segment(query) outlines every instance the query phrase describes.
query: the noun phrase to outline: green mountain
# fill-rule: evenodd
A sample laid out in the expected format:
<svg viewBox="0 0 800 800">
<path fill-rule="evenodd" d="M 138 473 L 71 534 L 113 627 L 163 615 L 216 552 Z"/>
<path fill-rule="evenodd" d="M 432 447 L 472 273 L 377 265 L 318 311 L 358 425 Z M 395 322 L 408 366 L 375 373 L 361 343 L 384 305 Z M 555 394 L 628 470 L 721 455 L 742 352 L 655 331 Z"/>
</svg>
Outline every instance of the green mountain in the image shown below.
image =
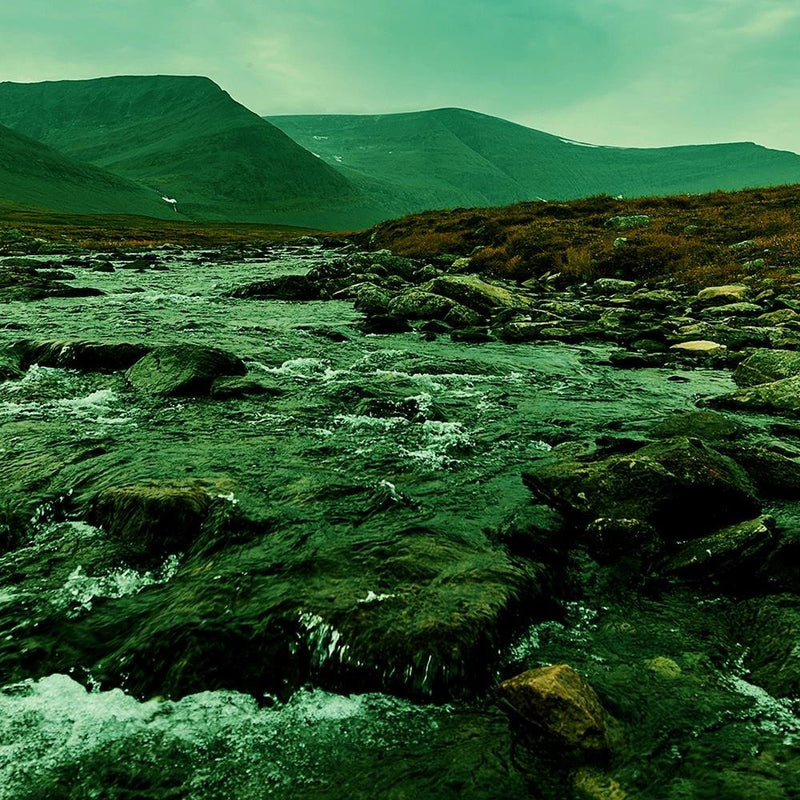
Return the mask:
<svg viewBox="0 0 800 800">
<path fill-rule="evenodd" d="M 800 155 L 743 143 L 643 149 L 594 146 L 568 140 L 490 116 L 457 108 L 421 112 L 371 116 L 338 115 L 272 116 L 267 119 L 374 196 L 391 206 L 395 214 L 441 207 L 498 205 L 533 199 L 561 200 L 602 193 L 633 197 L 800 183 Z"/>
<path fill-rule="evenodd" d="M 0 123 L 75 158 L 148 186 L 176 200 L 179 211 L 189 218 L 343 226 L 360 220 L 359 202 L 364 203 L 344 175 L 303 149 L 281 131 L 241 105 L 208 78 L 165 76 L 124 76 L 81 81 L 64 81 L 27 84 L 0 82 Z"/>
<path fill-rule="evenodd" d="M 34 140 L 0 125 L 0 199 L 37 207 L 66 212 L 89 214 L 114 213 L 139 214 L 153 217 L 176 218 L 175 210 L 163 201 L 155 191 L 97 167 L 74 160 Z"/>
</svg>

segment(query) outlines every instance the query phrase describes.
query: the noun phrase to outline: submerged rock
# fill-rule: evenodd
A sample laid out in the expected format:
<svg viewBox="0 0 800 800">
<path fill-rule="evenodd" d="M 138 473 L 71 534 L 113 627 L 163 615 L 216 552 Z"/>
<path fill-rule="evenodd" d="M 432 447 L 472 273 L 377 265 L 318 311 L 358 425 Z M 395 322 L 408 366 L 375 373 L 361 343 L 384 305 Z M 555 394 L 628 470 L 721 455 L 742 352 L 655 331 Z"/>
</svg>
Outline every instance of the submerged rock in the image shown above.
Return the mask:
<svg viewBox="0 0 800 800">
<path fill-rule="evenodd" d="M 13 345 L 14 351 L 19 354 L 21 367 L 26 368 L 33 364 L 49 367 L 78 369 L 85 371 L 114 371 L 128 368 L 138 361 L 152 349 L 144 345 L 124 342 L 108 343 L 76 340 L 70 341 L 43 341 L 21 340 Z"/>
<path fill-rule="evenodd" d="M 243 361 L 236 356 L 220 349 L 195 345 L 182 344 L 156 348 L 138 361 L 127 371 L 126 377 L 133 386 L 149 394 L 163 396 L 208 394 L 214 381 L 220 376 L 243 375 L 248 371 Z"/>
<path fill-rule="evenodd" d="M 560 744 L 595 752 L 609 750 L 608 729 L 609 716 L 602 706 L 593 688 L 569 665 L 560 664 L 527 671 L 501 683 L 498 688 L 500 694 L 511 708 L 525 720 Z"/>
<path fill-rule="evenodd" d="M 279 276 L 262 281 L 255 282 L 235 289 L 230 292 L 230 296 L 237 298 L 276 299 L 290 301 L 308 301 L 321 299 L 320 288 L 304 274 Z"/>
<path fill-rule="evenodd" d="M 183 549 L 198 537 L 212 504 L 212 497 L 205 488 L 195 482 L 170 484 L 164 483 L 136 484 L 106 489 L 95 500 L 89 514 L 89 521 L 104 529 L 134 557 L 159 557 Z"/>
<path fill-rule="evenodd" d="M 0 268 L 0 302 L 25 301 L 33 301 L 51 297 L 83 297 L 102 296 L 106 293 L 99 289 L 91 287 L 73 287 L 59 281 L 48 278 L 38 273 L 32 268 Z"/>
<path fill-rule="evenodd" d="M 694 439 L 679 437 L 647 445 L 633 452 L 587 463 L 578 461 L 557 462 L 524 474 L 523 480 L 536 497 L 569 515 L 587 522 L 599 517 L 637 519 L 649 523 L 669 539 L 699 535 L 721 525 L 752 517 L 760 510 L 754 487 L 742 468 L 731 459 Z"/>
</svg>

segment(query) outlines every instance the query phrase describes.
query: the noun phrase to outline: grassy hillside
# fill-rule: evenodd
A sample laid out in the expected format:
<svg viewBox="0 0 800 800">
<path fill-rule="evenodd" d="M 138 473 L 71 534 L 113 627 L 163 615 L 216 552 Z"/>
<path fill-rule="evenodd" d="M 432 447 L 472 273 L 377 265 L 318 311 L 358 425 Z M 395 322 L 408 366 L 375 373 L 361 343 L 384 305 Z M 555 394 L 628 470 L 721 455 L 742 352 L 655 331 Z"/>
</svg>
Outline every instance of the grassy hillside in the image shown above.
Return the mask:
<svg viewBox="0 0 800 800">
<path fill-rule="evenodd" d="M 699 286 L 745 279 L 766 286 L 772 281 L 782 284 L 800 284 L 800 234 L 797 223 L 800 212 L 800 185 L 698 195 L 621 199 L 599 196 L 563 202 L 530 202 L 501 207 L 428 212 L 389 221 L 354 235 L 359 244 L 373 248 L 387 248 L 400 255 L 424 258 L 469 256 L 469 270 L 522 281 L 536 276 L 561 274 L 563 280 L 582 281 L 604 276 L 649 281 L 672 279 Z"/>
<path fill-rule="evenodd" d="M 67 212 L 90 214 L 123 213 L 169 218 L 177 216 L 175 211 L 153 190 L 94 166 L 76 161 L 6 127 L 0 126 L 0 199 L 45 208 L 52 208 Z"/>
<path fill-rule="evenodd" d="M 80 160 L 143 183 L 157 191 L 177 199 L 180 211 L 189 218 L 335 225 L 358 224 L 362 218 L 350 211 L 360 199 L 345 177 L 292 141 L 288 136 L 236 102 L 209 79 L 197 77 L 151 76 L 147 77 L 116 77 L 82 81 L 65 81 L 30 84 L 0 83 L 0 123 Z"/>
<path fill-rule="evenodd" d="M 390 198 L 397 214 L 442 207 L 495 205 L 535 199 L 562 200 L 604 193 L 629 197 L 705 192 L 800 182 L 800 156 L 747 143 L 644 149 L 601 147 L 580 144 L 496 118 L 456 108 L 423 112 L 372 116 L 269 116 L 269 120 L 360 185 L 383 198 Z"/>
</svg>

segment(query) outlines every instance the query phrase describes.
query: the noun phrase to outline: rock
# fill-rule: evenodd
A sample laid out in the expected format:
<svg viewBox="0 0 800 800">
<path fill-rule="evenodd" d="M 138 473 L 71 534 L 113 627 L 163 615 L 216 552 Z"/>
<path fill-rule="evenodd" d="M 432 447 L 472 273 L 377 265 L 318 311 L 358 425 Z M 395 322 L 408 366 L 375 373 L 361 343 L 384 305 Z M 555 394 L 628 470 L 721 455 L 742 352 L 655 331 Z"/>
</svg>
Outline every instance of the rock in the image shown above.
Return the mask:
<svg viewBox="0 0 800 800">
<path fill-rule="evenodd" d="M 99 262 L 92 265 L 92 271 L 99 273 L 112 273 L 116 272 L 114 265 L 109 261 L 102 261 L 104 262 Z"/>
<path fill-rule="evenodd" d="M 475 325 L 480 321 L 480 317 L 473 311 L 465 306 L 449 298 L 430 292 L 426 292 L 419 289 L 413 289 L 393 298 L 389 305 L 389 311 L 391 315 L 411 320 L 422 320 L 435 319 L 442 320 L 456 327 Z"/>
<path fill-rule="evenodd" d="M 651 217 L 647 215 L 629 215 L 627 216 L 614 216 L 605 221 L 604 226 L 608 228 L 613 228 L 623 230 L 646 227 L 651 224 Z"/>
<path fill-rule="evenodd" d="M 353 300 L 354 307 L 358 310 L 368 315 L 382 315 L 388 313 L 390 302 L 390 295 L 378 286 L 373 283 L 366 282 L 350 287 L 349 293 Z"/>
<path fill-rule="evenodd" d="M 389 334 L 410 332 L 413 328 L 405 318 L 387 314 L 369 316 L 361 323 L 359 327 L 364 334 Z"/>
<path fill-rule="evenodd" d="M 784 308 L 762 314 L 757 317 L 758 322 L 766 326 L 774 326 L 783 325 L 796 322 L 800 319 L 800 314 L 788 308 Z"/>
<path fill-rule="evenodd" d="M 744 411 L 762 411 L 768 413 L 784 413 L 795 414 L 800 412 L 800 375 L 768 383 L 764 383 L 705 400 L 704 405 L 714 408 L 719 408 Z"/>
<path fill-rule="evenodd" d="M 727 346 L 708 340 L 694 340 L 671 345 L 670 349 L 679 353 L 688 355 L 705 356 L 712 356 L 723 355 L 727 353 Z"/>
<path fill-rule="evenodd" d="M 761 315 L 764 311 L 764 308 L 758 304 L 746 302 L 734 302 L 729 304 L 711 306 L 703 309 L 699 314 L 702 319 L 722 319 L 728 317 L 753 317 Z"/>
<path fill-rule="evenodd" d="M 596 752 L 608 751 L 609 747 L 607 734 L 609 717 L 592 687 L 569 665 L 559 664 L 526 671 L 501 683 L 498 688 L 499 694 L 513 711 L 559 744 Z"/>
<path fill-rule="evenodd" d="M 663 311 L 680 303 L 682 298 L 677 293 L 662 289 L 657 290 L 638 290 L 629 296 L 630 307 L 638 309 Z"/>
<path fill-rule="evenodd" d="M 81 341 L 43 341 L 21 340 L 12 345 L 13 349 L 19 356 L 22 368 L 26 369 L 33 364 L 48 367 L 76 369 L 89 372 L 94 371 L 113 371 L 127 369 L 148 353 L 152 349 L 144 345 L 124 342 L 112 343 Z"/>
<path fill-rule="evenodd" d="M 745 425 L 725 415 L 709 410 L 695 410 L 684 412 L 675 412 L 653 426 L 650 430 L 650 434 L 658 438 L 668 438 L 680 436 L 699 438 L 704 441 L 712 441 L 739 438 L 747 429 Z"/>
<path fill-rule="evenodd" d="M 694 298 L 693 305 L 702 308 L 741 302 L 745 301 L 751 294 L 749 287 L 742 284 L 730 284 L 732 285 L 715 286 L 702 289 Z"/>
<path fill-rule="evenodd" d="M 591 556 L 602 565 L 612 564 L 622 561 L 628 562 L 633 561 L 646 568 L 660 550 L 661 540 L 653 526 L 638 519 L 610 518 L 599 518 L 592 521 L 586 528 L 587 549 Z"/>
<path fill-rule="evenodd" d="M 102 290 L 91 287 L 73 287 L 55 280 L 51 280 L 36 273 L 33 268 L 0 268 L 0 302 L 25 301 L 33 301 L 51 297 L 89 297 L 106 295 Z"/>
<path fill-rule="evenodd" d="M 489 316 L 495 311 L 501 309 L 528 309 L 532 304 L 530 299 L 514 293 L 504 287 L 484 281 L 474 276 L 440 276 L 421 285 L 420 290 L 440 295 L 446 297 L 472 309 L 484 316 Z"/>
<path fill-rule="evenodd" d="M 219 349 L 195 345 L 182 344 L 156 348 L 130 367 L 125 376 L 131 384 L 142 391 L 158 396 L 168 396 L 208 394 L 213 382 L 220 376 L 242 375 L 246 373 L 246 366 L 237 356 Z"/>
<path fill-rule="evenodd" d="M 592 462 L 570 461 L 553 463 L 523 474 L 523 481 L 539 500 L 550 504 L 564 514 L 586 524 L 599 517 L 637 519 L 650 524 L 666 538 L 671 540 L 702 535 L 723 525 L 752 517 L 760 511 L 754 487 L 743 469 L 732 460 L 695 439 L 679 437 L 647 445 L 631 453 L 618 455 Z"/>
<path fill-rule="evenodd" d="M 738 446 L 734 445 L 726 448 L 726 453 L 745 469 L 760 494 L 765 497 L 783 499 L 800 499 L 800 463 L 792 458 L 762 446 Z"/>
<path fill-rule="evenodd" d="M 607 277 L 596 279 L 592 285 L 592 289 L 595 294 L 612 295 L 628 295 L 635 291 L 639 286 L 638 282 Z"/>
<path fill-rule="evenodd" d="M 200 534 L 202 525 L 210 510 L 213 498 L 204 488 L 196 483 L 176 484 L 154 483 L 150 484 L 136 484 L 105 489 L 96 499 L 89 512 L 89 522 L 102 528 L 136 558 L 147 557 L 160 557 L 183 549 L 192 543 Z"/>
<path fill-rule="evenodd" d="M 230 292 L 230 296 L 238 298 L 273 299 L 292 301 L 308 301 L 321 299 L 320 287 L 314 283 L 304 274 L 298 275 L 284 275 L 257 282 L 251 283 L 235 289 Z"/>
<path fill-rule="evenodd" d="M 800 351 L 763 349 L 754 352 L 738 365 L 732 376 L 735 383 L 742 388 L 750 387 L 765 383 L 771 383 L 786 378 L 800 375 Z"/>
<path fill-rule="evenodd" d="M 769 516 L 763 516 L 727 527 L 709 536 L 693 540 L 681 546 L 677 552 L 669 558 L 663 568 L 664 572 L 685 579 L 707 581 L 748 592 L 754 589 L 754 577 L 765 560 L 775 548 L 778 542 L 775 530 L 775 519 Z"/>
</svg>

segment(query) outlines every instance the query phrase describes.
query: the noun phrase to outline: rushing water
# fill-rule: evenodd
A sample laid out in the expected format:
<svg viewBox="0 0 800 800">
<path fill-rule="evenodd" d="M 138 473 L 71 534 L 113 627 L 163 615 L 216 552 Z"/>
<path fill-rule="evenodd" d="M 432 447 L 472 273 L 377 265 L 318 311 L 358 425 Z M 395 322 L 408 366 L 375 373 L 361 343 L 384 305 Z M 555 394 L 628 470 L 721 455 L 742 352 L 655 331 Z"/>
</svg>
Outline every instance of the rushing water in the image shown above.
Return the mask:
<svg viewBox="0 0 800 800">
<path fill-rule="evenodd" d="M 327 661 L 344 662 L 354 619 L 380 614 L 421 591 L 416 553 L 425 553 L 440 570 L 427 601 L 431 613 L 451 614 L 454 601 L 470 609 L 470 582 L 496 553 L 485 537 L 529 501 L 519 473 L 571 443 L 639 436 L 662 415 L 731 388 L 729 375 L 709 369 L 615 371 L 604 346 L 463 344 L 415 333 L 364 337 L 352 306 L 338 301 L 297 303 L 232 299 L 228 290 L 269 275 L 300 273 L 330 256 L 320 249 L 281 249 L 269 257 L 231 259 L 193 253 L 165 258 L 165 271 L 99 273 L 80 269 L 76 283 L 103 288 L 107 296 L 7 304 L 0 344 L 21 338 L 206 344 L 232 351 L 246 361 L 250 375 L 277 387 L 273 394 L 228 400 L 147 398 L 132 391 L 121 373 L 87 373 L 32 365 L 21 379 L 0 384 L 1 447 L 16 464 L 9 487 L 39 510 L 35 536 L 0 561 L 0 636 L 8 647 L 32 648 L 18 660 L 0 695 L 0 798 L 433 797 L 511 798 L 552 792 L 513 761 L 507 721 L 482 690 L 443 706 L 422 701 L 437 686 L 449 686 L 433 657 L 397 666 L 413 699 L 357 690 L 358 680 L 325 671 Z M 708 708 L 692 717 L 693 680 L 716 669 L 701 658 L 703 631 L 676 633 L 681 617 L 696 613 L 692 597 L 665 606 L 645 603 L 637 609 L 640 631 L 632 634 L 621 610 L 606 608 L 534 625 L 503 644 L 496 667 L 502 673 L 563 659 L 618 686 L 648 676 L 657 695 L 668 671 L 651 666 L 668 656 L 682 678 L 646 712 L 646 746 L 657 752 L 658 776 L 631 765 L 629 782 L 669 783 L 664 775 L 679 775 L 660 796 L 681 798 L 679 783 L 691 780 L 691 748 L 664 756 L 664 719 L 674 714 L 687 735 L 697 735 L 728 706 L 755 742 L 762 723 L 792 748 L 798 732 L 791 706 L 770 707 L 734 672 L 706 693 Z M 181 682 L 173 700 L 154 697 L 148 680 L 75 662 L 67 674 L 47 674 L 43 629 L 62 624 L 78 639 L 119 628 L 122 611 L 135 620 L 158 619 L 158 607 L 185 614 L 185 593 L 201 569 L 208 574 L 188 603 L 217 604 L 215 582 L 235 585 L 228 624 L 231 631 L 258 618 L 246 593 L 270 575 L 265 602 L 290 609 L 312 663 L 299 683 L 253 683 L 258 652 L 245 649 L 204 688 Z M 107 551 L 101 531 L 69 515 L 70 503 L 109 485 L 195 476 L 204 479 L 222 501 L 267 518 L 268 538 L 227 555 L 184 561 L 182 553 L 165 553 L 154 564 L 123 564 Z M 392 583 L 376 563 L 391 560 L 396 573 L 399 556 L 407 557 L 408 580 Z M 149 629 L 151 637 L 172 635 L 164 620 Z M 365 681 L 370 691 L 391 677 Z"/>
</svg>

